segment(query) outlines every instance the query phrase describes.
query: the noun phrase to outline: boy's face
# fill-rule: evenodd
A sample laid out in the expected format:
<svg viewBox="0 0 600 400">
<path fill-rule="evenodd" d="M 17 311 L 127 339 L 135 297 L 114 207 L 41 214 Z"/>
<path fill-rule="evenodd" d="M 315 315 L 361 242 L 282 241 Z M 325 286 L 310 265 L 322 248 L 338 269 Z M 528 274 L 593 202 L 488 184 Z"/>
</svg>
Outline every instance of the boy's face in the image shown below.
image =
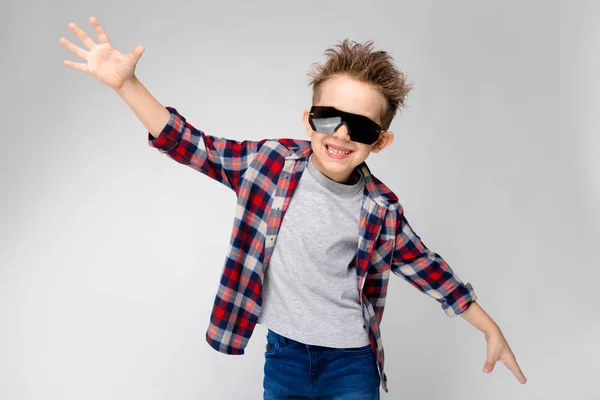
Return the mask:
<svg viewBox="0 0 600 400">
<path fill-rule="evenodd" d="M 371 152 L 377 153 L 392 143 L 394 135 L 391 131 L 382 132 L 377 142 L 371 145 L 352 141 L 348 133 L 346 125 L 342 126 L 330 135 L 313 130 L 308 120 L 309 110 L 305 110 L 303 114 L 303 121 L 308 135 L 311 139 L 311 146 L 313 151 L 312 160 L 316 168 L 329 178 L 340 183 L 353 184 L 357 182 L 358 175 L 353 174 L 355 167 L 363 162 Z M 356 80 L 345 75 L 339 75 L 325 81 L 322 87 L 321 98 L 316 106 L 332 106 L 339 110 L 365 116 L 381 125 L 380 115 L 384 100 L 383 95 L 378 91 L 367 84 Z M 343 148 L 352 153 L 342 158 L 331 155 L 326 148 L 327 144 Z"/>
</svg>

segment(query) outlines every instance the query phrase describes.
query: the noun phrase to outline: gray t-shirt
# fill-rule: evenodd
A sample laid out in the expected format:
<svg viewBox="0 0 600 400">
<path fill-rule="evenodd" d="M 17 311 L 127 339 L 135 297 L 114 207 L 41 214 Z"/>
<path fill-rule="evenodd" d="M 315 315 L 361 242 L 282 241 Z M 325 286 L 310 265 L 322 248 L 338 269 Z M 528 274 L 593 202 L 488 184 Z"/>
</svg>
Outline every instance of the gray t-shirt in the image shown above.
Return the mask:
<svg viewBox="0 0 600 400">
<path fill-rule="evenodd" d="M 269 263 L 265 270 L 263 285 L 263 301 L 258 323 L 284 336 L 303 343 L 329 347 L 360 347 L 369 344 L 368 333 L 364 325 L 357 283 L 355 260 L 357 253 L 361 207 L 364 187 L 364 176 L 360 173 L 360 180 L 355 184 L 349 185 L 333 181 L 319 171 L 313 163 L 311 154 L 284 216 Z"/>
</svg>

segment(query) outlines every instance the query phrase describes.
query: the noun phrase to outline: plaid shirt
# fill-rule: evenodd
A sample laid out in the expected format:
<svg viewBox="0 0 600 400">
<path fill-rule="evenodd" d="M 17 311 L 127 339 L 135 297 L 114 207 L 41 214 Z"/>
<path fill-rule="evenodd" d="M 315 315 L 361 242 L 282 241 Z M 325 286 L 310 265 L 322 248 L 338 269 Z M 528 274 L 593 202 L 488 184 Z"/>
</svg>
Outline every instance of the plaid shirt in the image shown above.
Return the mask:
<svg viewBox="0 0 600 400">
<path fill-rule="evenodd" d="M 148 132 L 148 144 L 179 163 L 186 165 L 218 181 L 236 192 L 237 200 L 234 224 L 219 286 L 206 335 L 207 343 L 217 351 L 228 354 L 242 355 L 255 327 L 261 310 L 263 274 L 272 253 L 280 225 L 312 150 L 310 141 L 285 138 L 254 141 L 239 141 L 211 136 L 195 128 L 174 108 L 167 106 L 171 117 L 157 139 Z M 387 392 L 387 378 L 384 372 L 384 352 L 380 329 L 384 309 L 390 270 L 420 291 L 438 301 L 447 315 L 453 317 L 463 312 L 477 297 L 470 283 L 464 284 L 440 255 L 428 249 L 410 226 L 396 195 L 374 176 L 364 162 L 358 166 L 365 178 L 356 260 L 357 288 L 372 350 L 376 353 L 377 363 L 383 389 Z"/>
</svg>

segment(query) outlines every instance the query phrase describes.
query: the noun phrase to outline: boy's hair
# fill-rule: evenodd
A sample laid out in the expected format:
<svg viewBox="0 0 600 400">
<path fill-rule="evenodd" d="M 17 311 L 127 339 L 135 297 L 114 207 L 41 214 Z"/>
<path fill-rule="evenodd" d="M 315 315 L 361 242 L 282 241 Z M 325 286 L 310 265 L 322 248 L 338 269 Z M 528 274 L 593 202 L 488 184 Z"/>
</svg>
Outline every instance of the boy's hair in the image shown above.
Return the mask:
<svg viewBox="0 0 600 400">
<path fill-rule="evenodd" d="M 388 130 L 391 123 L 399 107 L 406 107 L 404 101 L 407 94 L 412 89 L 412 85 L 406 83 L 406 76 L 394 66 L 392 56 L 384 51 L 372 51 L 373 41 L 359 43 L 345 39 L 335 46 L 340 50 L 329 48 L 323 53 L 328 57 L 324 66 L 318 63 L 311 64 L 315 71 L 309 71 L 307 75 L 312 78 L 308 85 L 313 85 L 313 95 L 312 99 L 313 105 L 318 102 L 321 94 L 322 84 L 327 80 L 337 75 L 345 75 L 369 84 L 380 92 L 385 99 L 380 117 L 383 130 Z"/>
</svg>

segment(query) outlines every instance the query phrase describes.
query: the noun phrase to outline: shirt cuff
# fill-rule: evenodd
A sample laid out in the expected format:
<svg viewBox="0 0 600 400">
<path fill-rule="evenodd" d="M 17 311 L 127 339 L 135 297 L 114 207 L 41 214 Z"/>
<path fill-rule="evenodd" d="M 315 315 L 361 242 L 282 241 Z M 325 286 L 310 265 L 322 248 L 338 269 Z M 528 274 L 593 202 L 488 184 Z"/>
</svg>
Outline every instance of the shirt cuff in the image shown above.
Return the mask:
<svg viewBox="0 0 600 400">
<path fill-rule="evenodd" d="M 178 113 L 176 109 L 169 106 L 164 107 L 170 112 L 170 119 L 162 130 L 158 137 L 154 138 L 154 136 L 148 131 L 148 145 L 159 150 L 162 154 L 177 146 L 180 140 L 186 125 L 186 121 L 184 117 Z"/>
<path fill-rule="evenodd" d="M 447 297 L 446 302 L 442 303 L 442 307 L 445 313 L 450 317 L 454 317 L 462 313 L 467 310 L 470 305 L 473 301 L 477 300 L 477 296 L 472 287 L 470 283 L 465 283 L 467 284 L 462 284 L 453 290 Z"/>
</svg>

